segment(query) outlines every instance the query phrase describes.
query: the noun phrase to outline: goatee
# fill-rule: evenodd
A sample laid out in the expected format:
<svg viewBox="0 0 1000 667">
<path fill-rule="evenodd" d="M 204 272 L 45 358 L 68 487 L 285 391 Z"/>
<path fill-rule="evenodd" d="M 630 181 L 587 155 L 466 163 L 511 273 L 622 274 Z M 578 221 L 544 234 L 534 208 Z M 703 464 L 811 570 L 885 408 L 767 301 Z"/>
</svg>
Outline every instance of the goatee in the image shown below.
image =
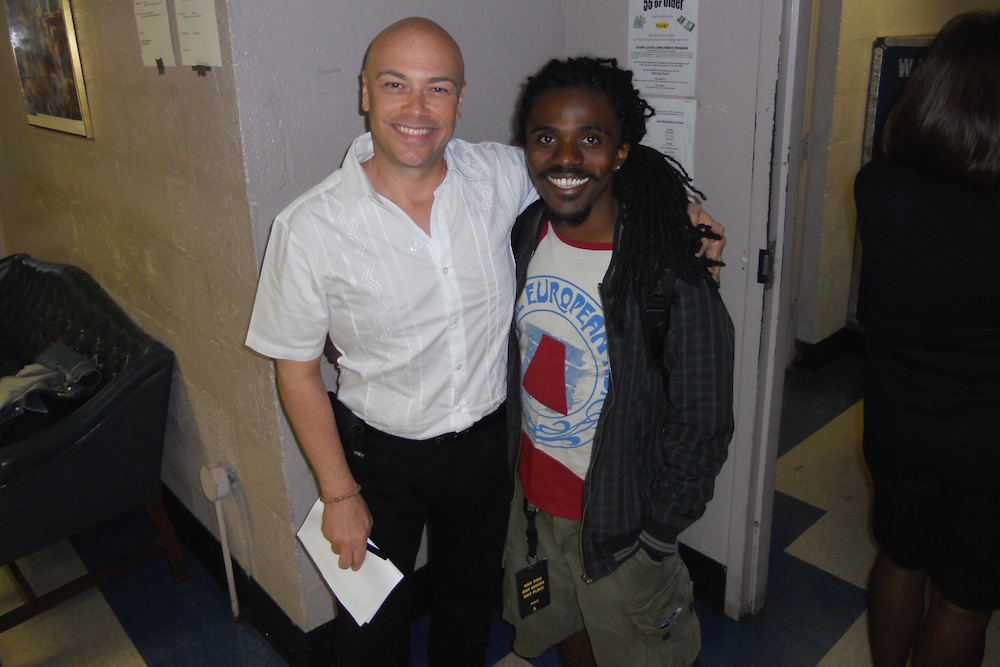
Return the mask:
<svg viewBox="0 0 1000 667">
<path fill-rule="evenodd" d="M 563 214 L 555 211 L 546 204 L 545 207 L 545 212 L 549 220 L 555 225 L 565 225 L 571 227 L 578 227 L 584 223 L 591 214 L 592 206 L 589 205 L 578 211 L 567 214 Z"/>
</svg>

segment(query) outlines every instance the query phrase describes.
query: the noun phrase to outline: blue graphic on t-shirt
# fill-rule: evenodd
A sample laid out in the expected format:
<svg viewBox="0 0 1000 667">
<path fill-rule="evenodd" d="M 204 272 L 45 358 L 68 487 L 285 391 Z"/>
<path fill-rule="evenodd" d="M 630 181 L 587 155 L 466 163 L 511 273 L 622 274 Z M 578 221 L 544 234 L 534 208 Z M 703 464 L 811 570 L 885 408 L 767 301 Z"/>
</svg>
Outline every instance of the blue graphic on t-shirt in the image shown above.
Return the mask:
<svg viewBox="0 0 1000 667">
<path fill-rule="evenodd" d="M 608 390 L 608 369 L 605 324 L 601 304 L 595 297 L 571 282 L 552 276 L 530 277 L 524 289 L 524 296 L 515 313 L 517 328 L 525 348 L 522 369 L 529 368 L 542 338 L 546 336 L 561 343 L 565 349 L 565 360 L 562 379 L 552 378 L 552 382 L 564 385 L 566 393 L 566 415 L 559 413 L 535 398 L 522 386 L 522 409 L 525 429 L 536 447 L 574 448 L 592 444 L 602 405 Z"/>
</svg>

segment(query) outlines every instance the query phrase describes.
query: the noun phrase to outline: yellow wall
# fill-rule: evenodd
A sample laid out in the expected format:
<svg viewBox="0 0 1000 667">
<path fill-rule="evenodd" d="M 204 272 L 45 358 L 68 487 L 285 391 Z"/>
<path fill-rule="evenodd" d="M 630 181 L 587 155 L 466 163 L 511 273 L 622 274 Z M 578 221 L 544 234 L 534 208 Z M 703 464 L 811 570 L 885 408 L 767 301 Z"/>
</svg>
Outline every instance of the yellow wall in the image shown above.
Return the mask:
<svg viewBox="0 0 1000 667">
<path fill-rule="evenodd" d="M 225 65 L 200 78 L 188 67 L 168 67 L 164 75 L 142 64 L 132 3 L 76 0 L 73 5 L 93 123 L 93 140 L 28 125 L 11 48 L 0 48 L 0 244 L 7 254 L 25 252 L 41 260 L 78 265 L 90 273 L 142 327 L 173 349 L 178 359 L 168 426 L 164 471 L 165 483 L 210 530 L 217 530 L 214 509 L 204 496 L 198 480 L 201 465 L 224 460 L 235 467 L 240 484 L 226 506 L 232 549 L 243 565 L 300 624 L 301 592 L 281 449 L 270 362 L 245 349 L 243 340 L 256 286 L 257 274 L 231 65 L 229 61 L 224 5 L 219 6 Z M 5 14 L 0 10 L 0 34 L 7 34 Z"/>
<path fill-rule="evenodd" d="M 72 0 L 96 137 L 87 139 L 28 126 L 11 49 L 0 44 L 0 252 L 27 252 L 40 259 L 77 264 L 91 273 L 142 326 L 172 348 L 178 356 L 163 476 L 167 485 L 210 531 L 217 532 L 215 512 L 200 488 L 199 469 L 210 462 L 228 462 L 235 474 L 234 494 L 222 502 L 232 555 L 299 628 L 311 630 L 333 618 L 332 596 L 294 535 L 318 495 L 315 480 L 278 406 L 271 362 L 248 351 L 243 344 L 255 291 L 259 263 L 273 218 L 292 200 L 338 167 L 351 141 L 365 130 L 357 91 L 362 60 L 370 39 L 388 24 L 410 14 L 427 16 L 447 26 L 466 47 L 465 64 L 470 83 L 458 132 L 464 139 L 502 139 L 508 135 L 509 115 L 523 77 L 562 49 L 565 4 L 514 0 L 486 5 L 460 0 L 373 0 L 215 1 L 224 65 L 199 78 L 189 67 L 168 67 L 164 75 L 142 65 L 133 4 L 125 0 Z M 6 15 L 0 9 L 0 34 L 6 34 Z"/>
<path fill-rule="evenodd" d="M 873 41 L 878 37 L 934 34 L 951 16 L 973 9 L 999 9 L 1000 5 L 996 0 L 933 0 L 843 0 L 832 125 L 824 198 L 818 280 L 814 287 L 804 283 L 802 289 L 817 289 L 815 319 L 799 322 L 798 337 L 807 342 L 819 342 L 844 326 L 847 316 L 854 243 L 855 214 L 852 189 L 854 178 L 860 166 Z M 818 53 L 817 58 L 833 57 L 833 54 Z"/>
</svg>

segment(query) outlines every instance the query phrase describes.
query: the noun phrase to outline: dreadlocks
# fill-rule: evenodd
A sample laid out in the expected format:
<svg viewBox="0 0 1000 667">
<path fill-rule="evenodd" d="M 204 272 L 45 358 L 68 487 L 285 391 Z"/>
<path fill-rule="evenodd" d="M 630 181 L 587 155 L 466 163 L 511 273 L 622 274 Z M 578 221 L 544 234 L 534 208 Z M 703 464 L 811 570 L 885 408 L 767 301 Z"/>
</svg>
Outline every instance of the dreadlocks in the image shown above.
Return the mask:
<svg viewBox="0 0 1000 667">
<path fill-rule="evenodd" d="M 616 250 L 616 272 L 609 277 L 609 308 L 608 319 L 620 334 L 623 329 L 626 298 L 630 292 L 637 300 L 652 292 L 667 266 L 674 266 L 679 277 L 690 283 L 703 278 L 713 285 L 707 268 L 715 262 L 695 256 L 700 243 L 699 231 L 692 226 L 687 212 L 688 190 L 704 196 L 690 185 L 690 178 L 675 160 L 639 143 L 646 133 L 646 122 L 655 112 L 632 85 L 632 71 L 618 68 L 616 59 L 578 57 L 565 60 L 550 60 L 536 75 L 529 77 L 522 94 L 517 116 L 516 141 L 521 147 L 526 145 L 526 124 L 539 96 L 554 89 L 582 88 L 602 93 L 621 125 L 622 142 L 630 144 L 630 152 L 621 170 L 614 178 L 613 194 L 626 211 L 620 239 Z"/>
</svg>

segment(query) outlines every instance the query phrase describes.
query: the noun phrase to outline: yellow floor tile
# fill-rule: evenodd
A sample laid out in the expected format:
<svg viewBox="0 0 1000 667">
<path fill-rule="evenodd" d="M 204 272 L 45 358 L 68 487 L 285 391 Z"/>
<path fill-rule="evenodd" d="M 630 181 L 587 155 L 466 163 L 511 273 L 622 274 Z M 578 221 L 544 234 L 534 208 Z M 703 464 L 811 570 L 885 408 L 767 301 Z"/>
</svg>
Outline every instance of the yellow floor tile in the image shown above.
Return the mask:
<svg viewBox="0 0 1000 667">
<path fill-rule="evenodd" d="M 863 405 L 858 402 L 780 458 L 776 470 L 776 490 L 828 512 L 787 548 L 786 552 L 861 588 L 865 588 L 868 574 L 876 553 L 876 548 L 869 531 L 870 484 L 862 453 Z M 867 631 L 867 615 L 863 613 L 816 667 L 871 667 Z M 996 615 L 989 626 L 983 667 L 1000 667 L 1000 615 Z"/>
<path fill-rule="evenodd" d="M 145 667 L 145 663 L 136 650 L 98 589 L 92 589 L 28 621 L 0 634 L 0 663 L 5 667 L 61 667 L 69 665 L 112 667 Z M 36 594 L 43 593 L 87 572 L 69 544 L 64 541 L 17 562 Z M 13 609 L 21 603 L 8 571 L 4 570 L 0 575 L 0 613 Z"/>
<path fill-rule="evenodd" d="M 808 529 L 788 547 L 787 552 L 863 589 L 876 551 L 868 529 L 870 502 L 869 481 L 861 453 L 862 404 L 858 402 L 779 459 L 776 475 L 776 489 L 826 511 L 825 515 Z"/>
<path fill-rule="evenodd" d="M 514 653 L 510 653 L 498 662 L 494 664 L 494 667 L 530 667 L 531 664 Z"/>
<path fill-rule="evenodd" d="M 867 614 L 863 613 L 859 619 L 854 623 L 820 662 L 816 667 L 871 667 L 872 663 L 868 646 L 867 625 Z"/>
</svg>

